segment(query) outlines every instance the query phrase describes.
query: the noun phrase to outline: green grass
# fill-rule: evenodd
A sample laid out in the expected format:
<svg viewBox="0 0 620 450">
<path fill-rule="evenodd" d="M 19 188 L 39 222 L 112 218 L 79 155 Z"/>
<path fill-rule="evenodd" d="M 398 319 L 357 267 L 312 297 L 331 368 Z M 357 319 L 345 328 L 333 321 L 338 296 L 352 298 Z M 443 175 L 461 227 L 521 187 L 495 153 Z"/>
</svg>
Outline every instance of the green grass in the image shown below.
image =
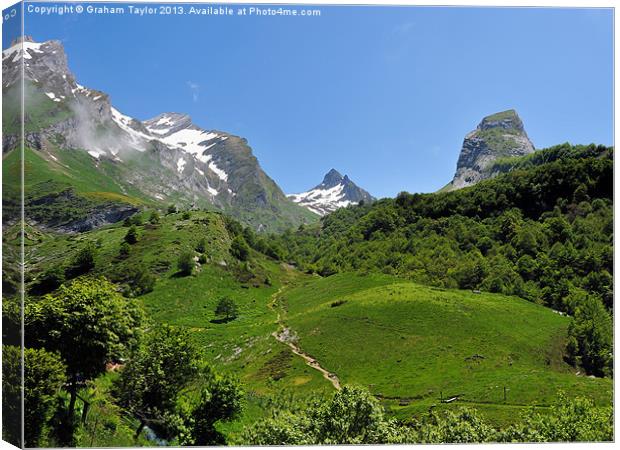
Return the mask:
<svg viewBox="0 0 620 450">
<path fill-rule="evenodd" d="M 284 293 L 288 310 L 287 322 L 300 337 L 300 346 L 320 361 L 325 368 L 337 374 L 342 382 L 366 386 L 376 395 L 390 400 L 396 414 L 401 417 L 427 410 L 430 405 L 439 403 L 440 396 L 447 397 L 463 394 L 461 404 L 470 404 L 500 422 L 508 418 L 516 418 L 512 413 L 504 414 L 507 405 L 519 410 L 527 405 L 547 406 L 554 402 L 557 392 L 563 390 L 570 395 L 584 395 L 594 399 L 598 404 L 610 404 L 612 381 L 608 379 L 593 379 L 575 375 L 574 370 L 564 363 L 561 357 L 569 319 L 542 307 L 518 298 L 486 293 L 476 294 L 466 291 L 436 289 L 381 275 L 342 274 L 313 281 Z M 507 401 L 503 400 L 503 386 L 508 388 Z M 332 302 L 347 300 L 343 305 L 332 307 Z"/>
</svg>

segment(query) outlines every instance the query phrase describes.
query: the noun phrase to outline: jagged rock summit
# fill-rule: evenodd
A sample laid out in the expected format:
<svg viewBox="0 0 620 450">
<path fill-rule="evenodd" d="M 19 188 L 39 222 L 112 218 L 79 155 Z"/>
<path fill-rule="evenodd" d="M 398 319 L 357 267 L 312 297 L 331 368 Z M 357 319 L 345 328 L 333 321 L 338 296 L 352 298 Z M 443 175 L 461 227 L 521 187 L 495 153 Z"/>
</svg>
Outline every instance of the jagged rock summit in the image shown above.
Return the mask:
<svg viewBox="0 0 620 450">
<path fill-rule="evenodd" d="M 289 198 L 313 212 L 322 216 L 334 211 L 339 208 L 353 204 L 357 204 L 362 201 L 367 202 L 371 202 L 375 200 L 369 193 L 359 187 L 346 175 L 341 175 L 336 169 L 331 169 L 324 177 L 323 181 L 318 185 L 309 191 L 297 194 L 292 194 L 288 195 Z"/>
<path fill-rule="evenodd" d="M 514 109 L 493 114 L 484 118 L 475 130 L 466 135 L 457 164 L 456 172 L 452 181 L 446 188 L 451 189 L 458 189 L 472 185 L 482 180 L 493 176 L 492 164 L 499 158 L 523 156 L 535 151 L 534 146 L 528 137 L 522 121 Z"/>
</svg>

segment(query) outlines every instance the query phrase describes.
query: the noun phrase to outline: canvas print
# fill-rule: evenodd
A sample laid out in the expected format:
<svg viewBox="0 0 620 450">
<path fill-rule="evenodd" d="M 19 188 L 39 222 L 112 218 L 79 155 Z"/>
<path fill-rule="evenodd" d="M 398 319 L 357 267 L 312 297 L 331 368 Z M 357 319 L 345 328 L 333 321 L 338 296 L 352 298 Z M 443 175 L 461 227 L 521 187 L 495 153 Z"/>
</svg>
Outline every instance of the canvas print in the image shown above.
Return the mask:
<svg viewBox="0 0 620 450">
<path fill-rule="evenodd" d="M 613 10 L 609 8 L 520 8 L 198 3 L 24 2 L 4 8 L 2 56 L 2 290 L 2 439 L 18 447 L 92 447 L 559 442 L 613 442 Z"/>
</svg>

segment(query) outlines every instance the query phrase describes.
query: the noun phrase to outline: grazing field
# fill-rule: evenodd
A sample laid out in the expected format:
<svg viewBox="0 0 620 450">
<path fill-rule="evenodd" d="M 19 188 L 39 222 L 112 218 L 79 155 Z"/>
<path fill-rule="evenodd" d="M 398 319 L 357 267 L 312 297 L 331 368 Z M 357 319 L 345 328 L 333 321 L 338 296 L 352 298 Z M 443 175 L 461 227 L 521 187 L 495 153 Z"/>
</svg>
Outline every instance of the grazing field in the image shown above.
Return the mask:
<svg viewBox="0 0 620 450">
<path fill-rule="evenodd" d="M 470 405 L 482 410 L 490 419 L 501 423 L 516 419 L 521 408 L 531 405 L 546 407 L 554 401 L 560 389 L 570 395 L 587 395 L 600 404 L 610 404 L 612 380 L 580 376 L 561 359 L 569 319 L 546 308 L 515 297 L 458 290 L 447 290 L 422 286 L 385 275 L 340 274 L 326 278 L 306 281 L 283 294 L 282 301 L 287 309 L 286 322 L 297 335 L 299 345 L 329 370 L 337 374 L 342 383 L 363 385 L 389 405 L 396 416 L 403 417 L 427 411 L 431 405 L 442 406 L 439 400 L 459 396 L 451 405 Z"/>
</svg>

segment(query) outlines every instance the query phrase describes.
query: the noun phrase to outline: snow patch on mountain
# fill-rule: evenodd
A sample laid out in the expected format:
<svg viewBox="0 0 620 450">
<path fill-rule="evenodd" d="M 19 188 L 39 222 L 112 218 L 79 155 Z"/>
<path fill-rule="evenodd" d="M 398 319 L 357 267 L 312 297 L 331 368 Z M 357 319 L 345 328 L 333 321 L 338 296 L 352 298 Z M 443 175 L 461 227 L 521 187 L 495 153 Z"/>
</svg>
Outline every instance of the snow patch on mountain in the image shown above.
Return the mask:
<svg viewBox="0 0 620 450">
<path fill-rule="evenodd" d="M 296 194 L 291 194 L 287 196 L 291 200 L 305 207 L 313 213 L 323 216 L 340 208 L 357 204 L 361 201 L 374 201 L 373 197 L 365 191 L 357 186 L 345 175 L 344 177 L 333 168 L 325 176 L 322 183 L 308 191 Z"/>
</svg>

